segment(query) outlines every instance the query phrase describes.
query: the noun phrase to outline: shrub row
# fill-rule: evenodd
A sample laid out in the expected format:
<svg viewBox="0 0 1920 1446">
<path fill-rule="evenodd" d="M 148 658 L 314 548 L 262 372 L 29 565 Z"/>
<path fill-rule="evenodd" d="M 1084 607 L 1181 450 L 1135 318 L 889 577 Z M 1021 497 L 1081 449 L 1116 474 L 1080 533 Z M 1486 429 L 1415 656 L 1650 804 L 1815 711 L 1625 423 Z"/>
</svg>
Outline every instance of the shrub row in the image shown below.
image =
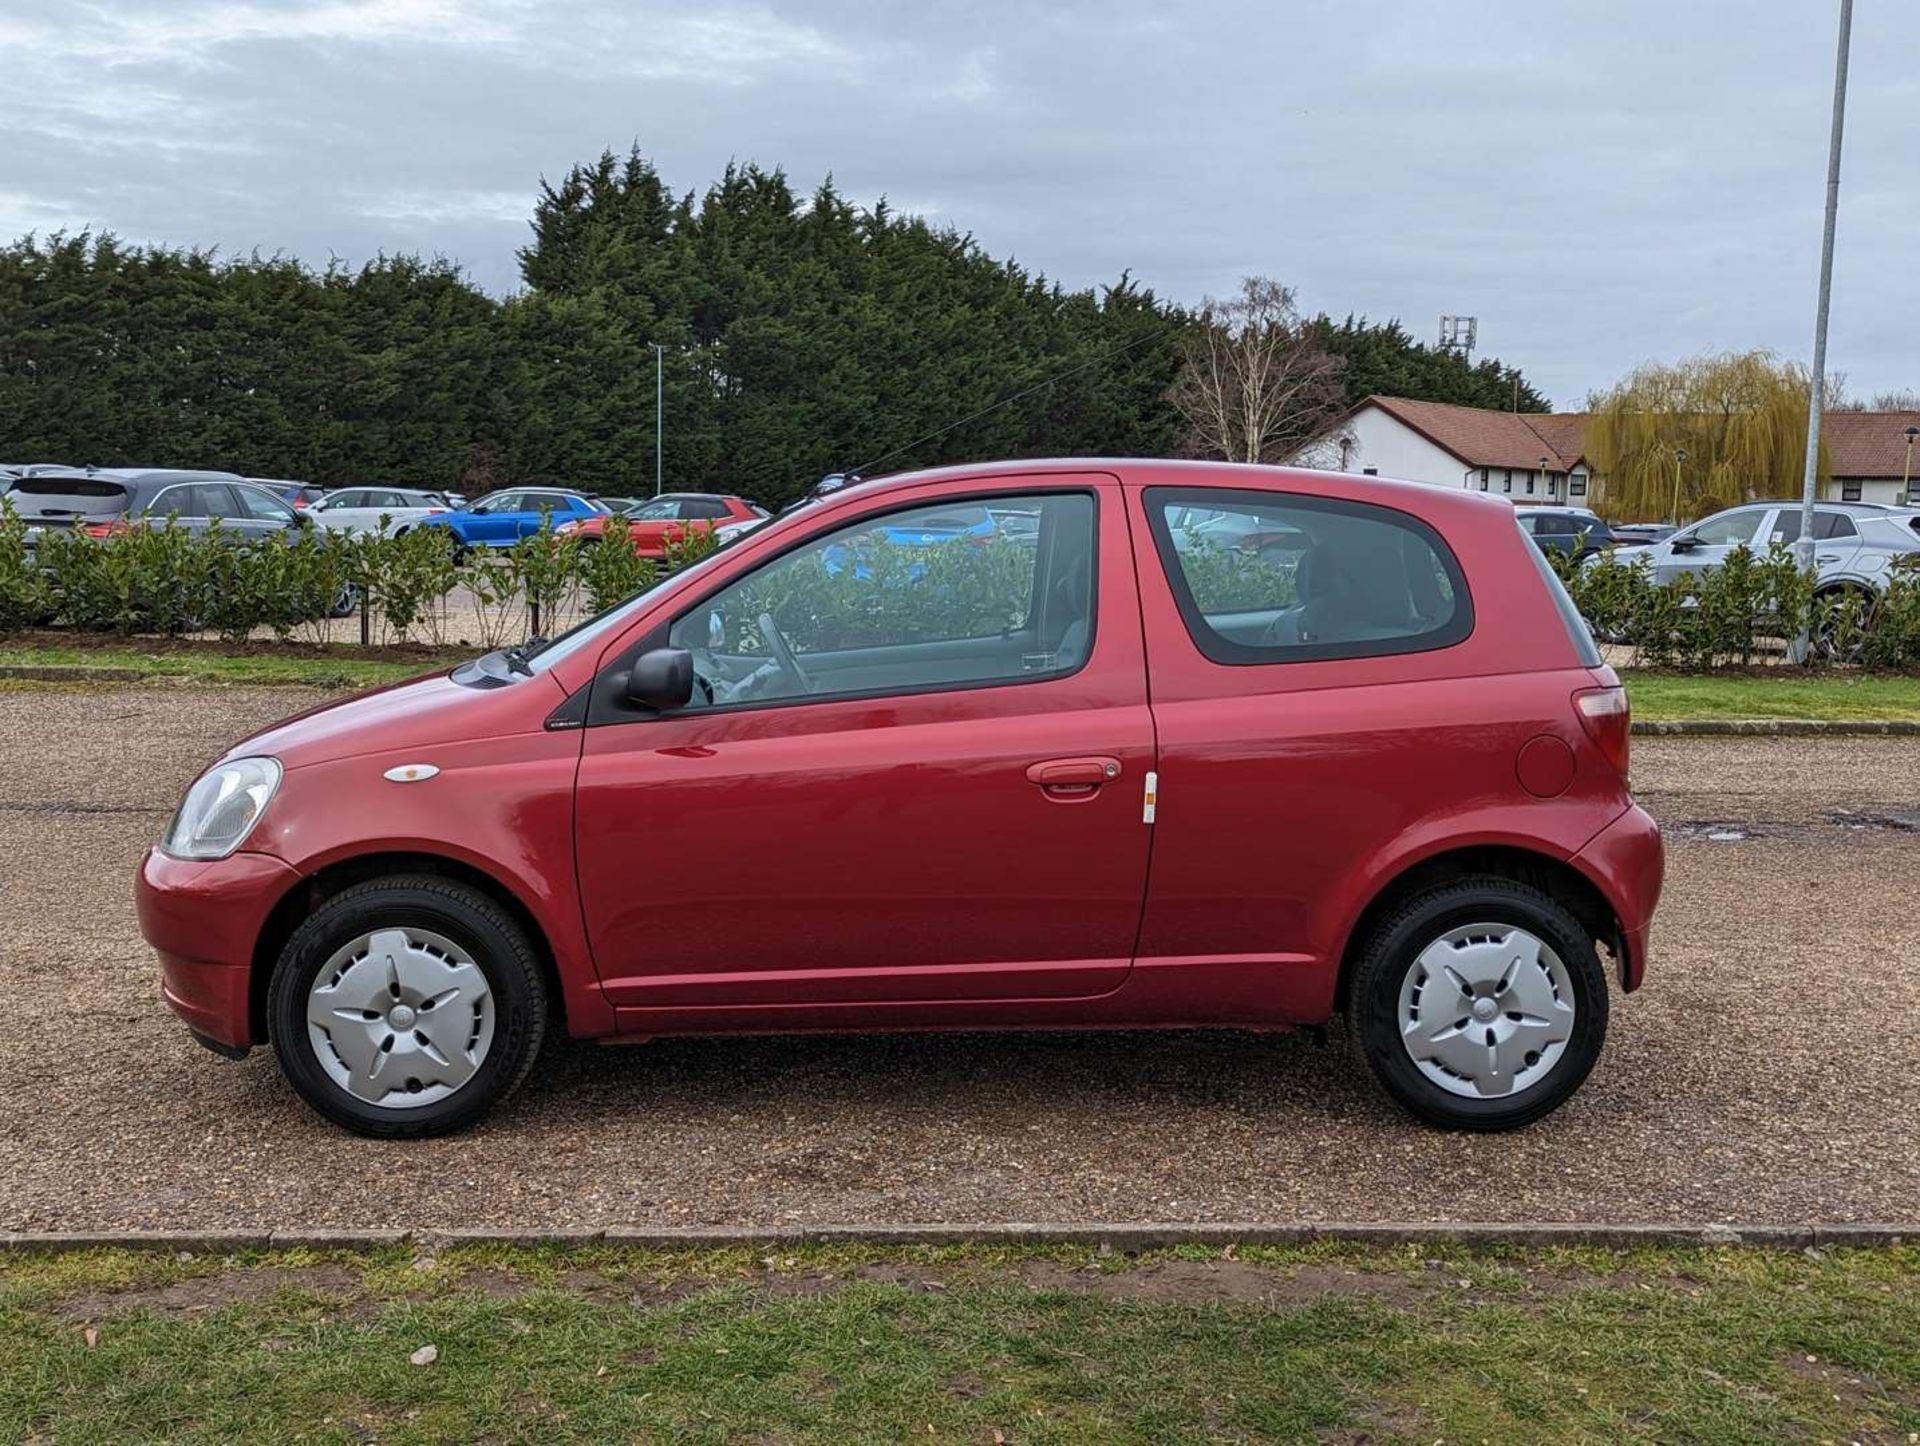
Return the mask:
<svg viewBox="0 0 1920 1446">
<path fill-rule="evenodd" d="M 1695 672 L 1747 664 L 1807 633 L 1815 642 L 1807 662 L 1815 665 L 1852 664 L 1881 669 L 1920 669 L 1920 569 L 1899 569 L 1879 594 L 1847 586 L 1817 589 L 1789 547 L 1778 542 L 1764 554 L 1736 547 L 1720 566 L 1660 583 L 1630 550 L 1580 565 L 1556 551 L 1548 553 L 1578 608 L 1602 641 L 1635 647 L 1640 664 Z"/>
<path fill-rule="evenodd" d="M 64 528 L 46 528 L 30 546 L 25 523 L 0 503 L 0 629 L 52 625 L 84 630 L 172 635 L 207 631 L 236 642 L 266 631 L 279 638 L 328 639 L 335 614 L 357 614 L 366 641 L 419 640 L 493 647 L 529 632 L 555 631 L 577 617 L 603 610 L 652 583 L 659 565 L 634 555 L 623 518 L 609 518 L 604 541 L 583 541 L 543 531 L 506 550 L 479 549 L 461 561 L 446 530 L 420 527 L 395 537 L 304 528 L 247 544 L 222 535 L 217 522 L 201 533 L 174 525 L 140 526 L 103 538 Z M 712 548 L 710 536 L 698 532 L 669 549 L 665 565 L 674 568 Z M 455 609 L 455 596 L 464 591 L 471 605 Z"/>
</svg>

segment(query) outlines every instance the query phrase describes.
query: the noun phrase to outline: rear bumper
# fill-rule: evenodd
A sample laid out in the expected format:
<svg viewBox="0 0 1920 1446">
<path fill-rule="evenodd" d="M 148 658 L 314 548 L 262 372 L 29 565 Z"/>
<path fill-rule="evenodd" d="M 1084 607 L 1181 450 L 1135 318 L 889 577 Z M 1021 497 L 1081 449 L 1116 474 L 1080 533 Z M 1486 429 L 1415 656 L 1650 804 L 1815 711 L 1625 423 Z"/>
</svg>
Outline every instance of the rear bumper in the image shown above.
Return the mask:
<svg viewBox="0 0 1920 1446">
<path fill-rule="evenodd" d="M 239 853 L 222 860 L 199 862 L 175 859 L 153 848 L 144 858 L 136 880 L 136 904 L 142 934 L 158 955 L 162 973 L 162 998 L 201 1040 L 242 1052 L 256 1043 L 250 1008 L 254 948 L 272 909 L 300 877 L 282 861 L 263 854 Z"/>
<path fill-rule="evenodd" d="M 1650 947 L 1651 924 L 1660 896 L 1664 873 L 1664 848 L 1657 823 L 1635 804 L 1581 849 L 1572 861 L 1602 890 L 1620 925 L 1621 981 L 1624 991 L 1638 989 L 1644 975 Z"/>
</svg>

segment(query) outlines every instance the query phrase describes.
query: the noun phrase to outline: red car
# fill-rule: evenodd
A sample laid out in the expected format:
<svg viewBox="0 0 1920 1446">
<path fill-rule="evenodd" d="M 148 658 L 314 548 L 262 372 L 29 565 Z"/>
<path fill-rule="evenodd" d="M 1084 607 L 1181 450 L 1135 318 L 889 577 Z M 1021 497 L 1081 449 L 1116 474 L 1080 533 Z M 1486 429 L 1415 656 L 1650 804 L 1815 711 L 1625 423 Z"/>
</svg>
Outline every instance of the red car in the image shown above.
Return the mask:
<svg viewBox="0 0 1920 1446">
<path fill-rule="evenodd" d="M 140 925 L 160 956 L 166 999 L 202 1041 L 231 1056 L 270 1041 L 290 1082 L 321 1114 L 368 1135 L 423 1136 L 468 1124 L 525 1078 L 552 1021 L 577 1038 L 764 1031 L 1318 1026 L 1343 1011 L 1386 1091 L 1423 1120 L 1466 1129 L 1513 1128 L 1551 1111 L 1581 1083 L 1603 1047 L 1611 989 L 1639 986 L 1664 864 L 1658 828 L 1628 793 L 1628 701 L 1548 567 L 1499 498 L 1343 474 L 1175 462 L 1028 461 L 902 475 L 824 494 L 536 650 L 500 653 L 286 720 L 236 746 L 195 783 L 138 878 Z M 920 546 L 897 541 L 963 503 L 1022 520 L 974 546 Z M 1254 531 L 1289 541 L 1257 553 L 1213 539 Z"/>
<path fill-rule="evenodd" d="M 751 525 L 767 518 L 768 512 L 735 495 L 685 493 L 666 494 L 635 505 L 621 514 L 626 518 L 629 539 L 640 557 L 663 558 L 669 542 L 684 538 L 688 529 L 719 530 L 724 538 L 741 524 Z M 566 523 L 558 529 L 558 534 L 588 540 L 603 538 L 609 517 L 597 516 Z"/>
</svg>

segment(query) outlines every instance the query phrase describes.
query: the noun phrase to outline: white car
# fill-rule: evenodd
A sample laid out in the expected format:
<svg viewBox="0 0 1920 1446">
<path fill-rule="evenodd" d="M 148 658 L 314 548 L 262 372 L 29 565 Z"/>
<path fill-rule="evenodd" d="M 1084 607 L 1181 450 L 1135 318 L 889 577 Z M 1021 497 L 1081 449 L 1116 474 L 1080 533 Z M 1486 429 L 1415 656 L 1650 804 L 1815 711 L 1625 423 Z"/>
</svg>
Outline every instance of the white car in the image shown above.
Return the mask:
<svg viewBox="0 0 1920 1446">
<path fill-rule="evenodd" d="M 445 494 L 425 490 L 382 487 L 349 487 L 334 491 L 307 509 L 310 515 L 327 530 L 354 533 L 378 531 L 391 535 L 402 535 L 424 518 L 455 510 Z"/>
</svg>

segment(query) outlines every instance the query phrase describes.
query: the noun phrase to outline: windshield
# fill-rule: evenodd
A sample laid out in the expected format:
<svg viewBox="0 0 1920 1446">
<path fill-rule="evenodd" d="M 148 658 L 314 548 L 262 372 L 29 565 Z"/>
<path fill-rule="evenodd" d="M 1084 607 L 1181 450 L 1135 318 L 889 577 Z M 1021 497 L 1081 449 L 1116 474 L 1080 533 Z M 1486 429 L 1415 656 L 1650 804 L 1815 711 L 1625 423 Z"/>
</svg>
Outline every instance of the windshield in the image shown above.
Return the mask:
<svg viewBox="0 0 1920 1446">
<path fill-rule="evenodd" d="M 684 577 L 705 572 L 733 544 L 729 541 L 721 544 L 709 555 L 685 567 L 663 575 L 652 586 L 561 634 L 526 656 L 526 661 L 536 671 L 549 669 L 567 657 L 598 647 L 615 633 L 663 587 Z"/>
<path fill-rule="evenodd" d="M 128 489 L 117 482 L 104 479 L 42 476 L 19 479 L 7 494 L 8 500 L 21 516 L 29 518 L 112 516 L 125 511 L 129 501 Z"/>
<path fill-rule="evenodd" d="M 679 499 L 660 498 L 641 504 L 631 505 L 627 510 L 627 515 L 637 520 L 670 519 L 678 517 Z"/>
</svg>

